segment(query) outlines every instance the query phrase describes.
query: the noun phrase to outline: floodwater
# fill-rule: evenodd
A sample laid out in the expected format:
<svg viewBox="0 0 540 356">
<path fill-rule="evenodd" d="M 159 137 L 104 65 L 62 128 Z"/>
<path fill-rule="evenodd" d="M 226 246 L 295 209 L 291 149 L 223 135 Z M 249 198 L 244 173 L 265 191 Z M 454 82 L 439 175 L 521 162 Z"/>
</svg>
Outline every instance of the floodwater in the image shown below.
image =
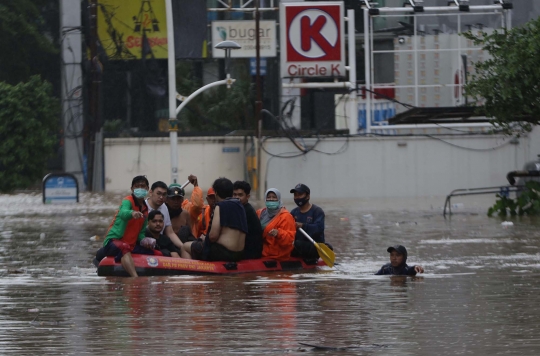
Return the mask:
<svg viewBox="0 0 540 356">
<path fill-rule="evenodd" d="M 128 355 L 185 354 L 282 355 L 463 355 L 537 355 L 540 345 L 540 220 L 526 217 L 508 219 L 514 226 L 501 226 L 502 218 L 487 218 L 485 212 L 492 199 L 483 204 L 475 200 L 457 202 L 456 215 L 446 221 L 442 215 L 443 198 L 421 201 L 379 201 L 321 202 L 327 214 L 327 239 L 335 247 L 338 265 L 308 273 L 278 273 L 213 276 L 144 277 L 140 278 L 98 277 L 91 261 L 101 242 L 90 239 L 96 234 L 102 238 L 122 196 L 82 194 L 80 204 L 63 206 L 42 205 L 40 193 L 0 195 L 0 354 Z M 372 275 L 388 260 L 387 247 L 399 243 L 409 249 L 409 264 L 421 264 L 427 271 L 420 277 L 393 277 Z M 335 349 L 317 349 L 300 343 L 331 347 Z"/>
</svg>

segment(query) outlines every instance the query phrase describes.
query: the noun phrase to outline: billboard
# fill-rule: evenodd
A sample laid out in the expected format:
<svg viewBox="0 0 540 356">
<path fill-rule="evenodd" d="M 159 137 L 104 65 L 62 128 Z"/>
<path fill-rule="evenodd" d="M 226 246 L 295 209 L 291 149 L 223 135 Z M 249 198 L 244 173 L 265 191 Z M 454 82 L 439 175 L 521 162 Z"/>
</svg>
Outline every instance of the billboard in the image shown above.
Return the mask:
<svg viewBox="0 0 540 356">
<path fill-rule="evenodd" d="M 280 33 L 281 55 L 281 77 L 285 78 L 326 77 L 341 77 L 346 75 L 345 62 L 344 35 L 344 2 L 301 2 L 297 3 L 280 3 Z"/>
<path fill-rule="evenodd" d="M 213 21 L 212 24 L 212 49 L 212 57 L 217 58 L 225 58 L 225 51 L 221 49 L 217 49 L 213 48 L 217 44 L 222 41 L 229 40 L 238 43 L 242 48 L 231 51 L 231 58 L 248 58 L 256 56 L 256 28 L 255 21 Z M 277 38 L 276 29 L 276 22 L 273 20 L 261 20 L 259 24 L 260 57 L 276 57 L 276 42 Z"/>
<path fill-rule="evenodd" d="M 167 58 L 167 29 L 165 5 L 165 0 L 98 0 L 98 36 L 107 55 L 111 60 L 118 60 L 141 59 L 143 55 L 143 48 L 147 57 L 153 56 L 160 59 Z M 147 44 L 142 43 L 145 35 L 147 39 Z"/>
</svg>

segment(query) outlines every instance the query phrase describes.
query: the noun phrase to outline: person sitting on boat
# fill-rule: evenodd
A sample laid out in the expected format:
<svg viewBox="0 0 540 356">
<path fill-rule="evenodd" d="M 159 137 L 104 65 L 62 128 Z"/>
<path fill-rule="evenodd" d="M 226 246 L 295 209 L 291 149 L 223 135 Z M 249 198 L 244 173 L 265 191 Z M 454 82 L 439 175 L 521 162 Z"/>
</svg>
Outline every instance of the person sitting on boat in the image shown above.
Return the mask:
<svg viewBox="0 0 540 356">
<path fill-rule="evenodd" d="M 152 249 L 141 246 L 138 242 L 142 242 L 145 238 L 145 231 L 147 224 L 148 209 L 144 200 L 148 192 L 149 183 L 145 176 L 136 176 L 132 181 L 131 188 L 132 194 L 124 198 L 110 226 L 103 243 L 103 247 L 99 249 L 95 257 L 99 261 L 107 256 L 114 256 L 117 263 L 120 261 L 124 269 L 130 276 L 137 277 L 137 274 L 131 253 L 152 255 L 157 254 Z"/>
<path fill-rule="evenodd" d="M 232 198 L 233 190 L 233 184 L 228 178 L 219 178 L 214 181 L 212 188 L 215 192 L 216 201 L 216 205 L 210 220 L 210 228 L 207 235 L 196 241 L 185 243 L 182 252 L 182 257 L 211 261 L 227 261 L 234 262 L 242 260 L 245 243 L 245 239 L 247 231 L 247 223 L 245 211 L 243 206 L 238 199 Z"/>
<path fill-rule="evenodd" d="M 303 259 L 317 260 L 319 257 L 317 249 L 314 244 L 305 237 L 298 229 L 302 228 L 316 243 L 325 243 L 329 248 L 333 250 L 330 244 L 326 244 L 324 235 L 325 225 L 325 215 L 323 210 L 318 206 L 310 202 L 310 190 L 307 185 L 299 183 L 289 192 L 294 194 L 294 202 L 298 206 L 291 211 L 291 215 L 294 217 L 297 231 L 295 237 L 294 248 L 290 256 L 305 258 Z"/>
<path fill-rule="evenodd" d="M 408 266 L 406 263 L 408 254 L 406 248 L 401 245 L 394 246 L 388 247 L 387 252 L 391 253 L 390 254 L 390 263 L 383 265 L 381 269 L 375 275 L 405 275 L 414 276 L 418 273 L 423 273 L 424 271 L 423 267 L 418 265 Z"/>
<path fill-rule="evenodd" d="M 216 204 L 216 195 L 214 190 L 212 187 L 208 189 L 206 199 L 208 204 L 202 206 L 202 211 L 198 217 L 197 216 L 196 222 L 193 226 L 193 235 L 197 238 L 201 238 L 202 236 L 206 236 L 210 225 L 210 220 L 215 208 Z M 186 202 L 183 203 L 187 204 Z"/>
<path fill-rule="evenodd" d="M 149 198 L 145 201 L 149 211 L 157 210 L 161 211 L 164 217 L 164 227 L 162 233 L 169 237 L 174 244 L 179 248 L 181 248 L 183 244 L 172 228 L 172 224 L 167 206 L 164 203 L 167 196 L 168 188 L 164 182 L 160 181 L 157 181 L 152 184 L 149 194 Z"/>
<path fill-rule="evenodd" d="M 171 257 L 180 257 L 181 253 L 181 249 L 177 248 L 172 242 L 169 237 L 165 236 L 161 232 L 164 226 L 164 217 L 162 212 L 158 210 L 152 210 L 148 215 L 148 220 L 146 232 L 145 236 L 151 238 L 155 239 L 155 245 L 154 249 L 159 250 L 164 256 Z"/>
<path fill-rule="evenodd" d="M 170 216 L 173 231 L 174 231 L 183 243 L 187 242 L 190 237 L 194 240 L 192 235 L 196 230 L 196 224 L 198 216 L 201 214 L 203 206 L 202 191 L 198 184 L 197 177 L 193 175 L 189 175 L 188 178 L 189 182 L 194 186 L 190 200 L 184 200 L 185 191 L 179 184 L 175 183 L 169 185 L 166 203 Z M 181 232 L 181 229 L 187 230 Z"/>
<path fill-rule="evenodd" d="M 262 256 L 278 260 L 284 260 L 289 258 L 294 246 L 294 242 L 296 231 L 296 227 L 294 219 L 281 202 L 281 194 L 277 189 L 271 188 L 266 191 L 265 196 L 265 202 L 266 208 L 256 210 L 263 230 L 263 249 Z"/>
<path fill-rule="evenodd" d="M 233 186 L 233 198 L 237 198 L 242 204 L 245 210 L 248 230 L 245 240 L 244 254 L 243 259 L 256 259 L 261 258 L 263 246 L 262 233 L 262 228 L 259 219 L 255 210 L 249 202 L 251 187 L 249 183 L 244 181 L 236 181 Z"/>
</svg>

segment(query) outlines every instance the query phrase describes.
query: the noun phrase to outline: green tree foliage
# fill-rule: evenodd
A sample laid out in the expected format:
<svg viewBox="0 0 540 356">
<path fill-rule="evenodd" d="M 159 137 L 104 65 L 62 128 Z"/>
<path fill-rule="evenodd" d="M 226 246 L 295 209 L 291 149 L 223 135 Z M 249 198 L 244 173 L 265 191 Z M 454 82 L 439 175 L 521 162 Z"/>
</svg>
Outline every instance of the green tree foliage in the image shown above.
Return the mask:
<svg viewBox="0 0 540 356">
<path fill-rule="evenodd" d="M 492 123 L 499 127 L 507 134 L 519 135 L 532 130 L 533 126 L 539 124 L 540 117 L 540 18 L 529 22 L 521 27 L 508 30 L 504 29 L 489 34 L 482 31 L 475 33 L 471 32 L 463 33 L 465 37 L 473 41 L 476 46 L 480 46 L 490 54 L 491 58 L 482 62 L 475 63 L 476 72 L 465 87 L 466 94 L 474 99 L 477 105 L 482 105 L 486 116 L 492 118 Z"/>
<path fill-rule="evenodd" d="M 57 134 L 60 128 L 58 119 L 59 111 L 59 103 L 51 94 L 52 89 L 49 83 L 41 80 L 38 76 L 32 76 L 28 82 L 15 85 L 0 82 L 0 191 L 9 191 L 20 188 L 25 188 L 34 183 L 43 176 L 46 160 L 53 154 L 53 148 L 58 141 Z"/>
<path fill-rule="evenodd" d="M 57 35 L 59 31 L 57 22 L 58 12 L 58 0 L 0 0 L 0 58 L 0 80 L 13 84 L 29 80 L 30 76 L 38 74 L 51 79 L 48 75 L 50 71 L 57 75 L 59 62 L 58 55 Z"/>
<path fill-rule="evenodd" d="M 488 216 L 492 216 L 495 212 L 500 216 L 507 216 L 509 213 L 511 216 L 534 215 L 540 215 L 540 183 L 535 181 L 529 181 L 525 183 L 525 188 L 516 199 L 513 199 L 497 194 L 497 200 L 495 204 L 488 209 Z"/>
<path fill-rule="evenodd" d="M 247 74 L 247 68 L 239 68 L 238 73 L 246 73 L 240 76 L 229 90 L 226 86 L 220 86 L 211 88 L 195 97 L 182 111 L 179 116 L 179 129 L 182 131 L 216 131 L 246 129 L 254 127 L 252 118 L 254 109 L 252 104 L 254 99 L 251 78 Z M 179 62 L 177 66 L 177 91 L 186 97 L 204 85 L 196 79 L 191 71 L 191 64 L 188 62 Z"/>
</svg>

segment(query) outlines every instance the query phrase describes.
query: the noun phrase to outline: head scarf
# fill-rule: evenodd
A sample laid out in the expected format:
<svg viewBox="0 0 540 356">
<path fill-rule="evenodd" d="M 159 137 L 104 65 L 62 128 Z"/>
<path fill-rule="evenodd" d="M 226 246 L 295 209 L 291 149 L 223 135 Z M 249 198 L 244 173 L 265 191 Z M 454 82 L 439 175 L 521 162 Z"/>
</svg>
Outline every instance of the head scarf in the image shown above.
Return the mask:
<svg viewBox="0 0 540 356">
<path fill-rule="evenodd" d="M 272 209 L 264 208 L 261 213 L 260 218 L 261 225 L 264 229 L 268 224 L 277 214 L 281 209 L 283 205 L 281 201 L 281 196 L 280 191 L 274 188 L 271 188 L 266 191 L 265 196 L 265 203 L 269 192 L 272 192 L 276 194 L 279 204 L 279 205 L 276 209 Z"/>
</svg>

